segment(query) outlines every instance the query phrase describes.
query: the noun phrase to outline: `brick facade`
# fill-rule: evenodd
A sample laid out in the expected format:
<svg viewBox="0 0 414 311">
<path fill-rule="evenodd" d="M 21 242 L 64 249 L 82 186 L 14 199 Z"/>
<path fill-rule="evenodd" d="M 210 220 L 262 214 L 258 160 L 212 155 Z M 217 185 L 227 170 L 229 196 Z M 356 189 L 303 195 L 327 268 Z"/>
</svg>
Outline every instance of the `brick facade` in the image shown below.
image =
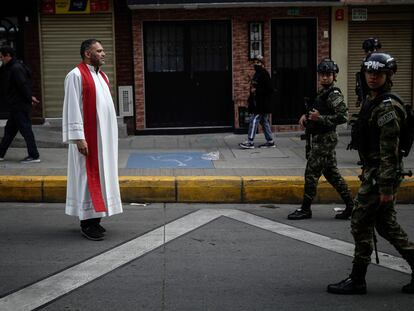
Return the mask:
<svg viewBox="0 0 414 311">
<path fill-rule="evenodd" d="M 270 70 L 270 27 L 272 19 L 289 18 L 313 18 L 317 19 L 317 41 L 318 58 L 315 62 L 330 55 L 330 45 L 329 38 L 324 38 L 324 31 L 330 32 L 330 8 L 324 7 L 301 8 L 299 16 L 292 17 L 287 15 L 288 8 L 253 8 L 223 9 L 217 10 L 213 9 L 193 10 L 140 10 L 132 11 L 132 28 L 134 59 L 135 97 L 135 114 L 136 112 L 135 125 L 137 130 L 145 129 L 144 75 L 143 52 L 142 21 L 148 21 L 167 20 L 172 21 L 177 20 L 230 20 L 232 29 L 232 66 L 233 88 L 233 98 L 235 107 L 234 126 L 237 129 L 239 125 L 238 114 L 238 106 L 245 106 L 249 88 L 248 75 L 252 75 L 252 69 L 248 59 L 248 23 L 254 21 L 264 22 L 264 57 L 267 69 Z M 275 126 L 273 130 L 297 130 L 297 125 Z"/>
<path fill-rule="evenodd" d="M 116 67 L 116 76 L 117 86 L 121 86 L 134 85 L 133 55 L 132 42 L 131 10 L 127 6 L 126 1 L 114 1 L 114 17 L 115 39 Z M 135 131 L 135 121 L 134 117 L 125 117 L 124 120 L 127 126 L 127 133 L 133 135 Z"/>
<path fill-rule="evenodd" d="M 38 20 L 37 7 L 27 16 L 29 17 L 28 21 L 25 21 L 24 26 L 23 34 L 24 40 L 24 54 L 23 58 L 25 63 L 31 68 L 32 72 L 32 82 L 33 86 L 32 91 L 33 95 L 42 102 L 41 74 L 40 48 L 39 41 L 39 33 Z M 41 124 L 44 122 L 43 113 L 43 106 L 44 105 L 40 104 L 35 106 L 32 110 L 32 118 L 33 124 Z"/>
</svg>

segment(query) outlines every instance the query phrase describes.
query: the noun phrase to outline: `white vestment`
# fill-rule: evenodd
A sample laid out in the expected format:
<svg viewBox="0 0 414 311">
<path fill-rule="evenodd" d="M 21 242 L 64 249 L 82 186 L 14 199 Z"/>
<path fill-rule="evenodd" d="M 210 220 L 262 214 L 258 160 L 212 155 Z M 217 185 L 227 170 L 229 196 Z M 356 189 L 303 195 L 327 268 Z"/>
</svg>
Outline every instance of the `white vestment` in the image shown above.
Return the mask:
<svg viewBox="0 0 414 311">
<path fill-rule="evenodd" d="M 95 71 L 93 66 L 87 65 L 90 70 L 95 84 L 96 92 L 97 127 L 98 143 L 98 153 L 100 180 L 103 198 L 108 212 L 95 212 L 87 184 L 86 157 L 79 152 L 76 144 L 76 140 L 85 139 L 83 121 L 82 80 L 80 69 L 75 68 L 67 74 L 64 84 L 65 92 L 63 111 L 63 142 L 69 144 L 68 153 L 68 172 L 67 183 L 66 214 L 74 216 L 78 216 L 80 220 L 109 216 L 123 212 L 120 194 L 118 176 L 118 131 L 116 115 L 112 98 L 108 85 L 100 73 Z"/>
</svg>

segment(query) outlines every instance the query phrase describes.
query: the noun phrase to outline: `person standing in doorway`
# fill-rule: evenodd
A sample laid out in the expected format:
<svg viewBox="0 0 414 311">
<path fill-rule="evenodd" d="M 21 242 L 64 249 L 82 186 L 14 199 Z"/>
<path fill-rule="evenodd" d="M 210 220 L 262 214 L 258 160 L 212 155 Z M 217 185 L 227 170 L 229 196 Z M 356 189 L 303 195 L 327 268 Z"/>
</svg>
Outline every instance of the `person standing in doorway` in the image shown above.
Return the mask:
<svg viewBox="0 0 414 311">
<path fill-rule="evenodd" d="M 248 100 L 250 117 L 248 133 L 248 139 L 238 145 L 243 149 L 254 149 L 254 139 L 260 122 L 262 127 L 266 141 L 266 143 L 259 145 L 259 148 L 272 148 L 276 147 L 274 142 L 269 120 L 270 114 L 272 112 L 271 101 L 273 90 L 270 75 L 264 66 L 263 56 L 257 55 L 253 62 L 255 73 L 250 83 L 250 95 Z"/>
<path fill-rule="evenodd" d="M 24 163 L 37 163 L 41 161 L 32 129 L 32 125 L 30 117 L 30 113 L 33 106 L 40 102 L 32 94 L 32 89 L 31 72 L 25 64 L 16 58 L 15 50 L 11 47 L 7 46 L 0 47 L 0 61 L 2 64 L 1 84 L 3 89 L 1 98 L 5 101 L 4 105 L 9 109 L 9 116 L 4 131 L 4 135 L 0 144 L 0 161 L 4 161 L 4 158 L 7 151 L 18 132 L 20 132 L 26 143 L 28 155 L 19 162 Z"/>
<path fill-rule="evenodd" d="M 89 39 L 82 42 L 80 50 L 82 61 L 79 65 L 67 74 L 64 84 L 65 94 L 63 108 L 63 142 L 69 144 L 68 157 L 68 173 L 66 207 L 66 214 L 79 217 L 82 235 L 91 240 L 103 240 L 105 230 L 100 223 L 102 217 L 114 215 L 123 211 L 121 202 L 118 175 L 118 130 L 115 109 L 110 90 L 108 78 L 100 69 L 105 62 L 105 53 L 100 41 L 93 39 Z"/>
</svg>

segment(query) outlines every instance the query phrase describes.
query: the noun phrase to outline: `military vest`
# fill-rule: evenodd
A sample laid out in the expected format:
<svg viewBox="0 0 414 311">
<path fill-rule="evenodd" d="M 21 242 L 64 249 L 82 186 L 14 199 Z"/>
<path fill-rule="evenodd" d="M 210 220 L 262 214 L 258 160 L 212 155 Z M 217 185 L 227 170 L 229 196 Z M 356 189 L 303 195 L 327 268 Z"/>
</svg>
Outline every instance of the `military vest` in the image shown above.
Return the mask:
<svg viewBox="0 0 414 311">
<path fill-rule="evenodd" d="M 363 104 L 360 111 L 359 118 L 359 136 L 360 142 L 359 147 L 359 151 L 363 154 L 367 155 L 371 153 L 380 153 L 380 128 L 377 122 L 370 122 L 374 108 L 378 106 L 382 102 L 389 105 L 393 105 L 391 99 L 390 93 L 383 93 L 385 94 L 380 94 L 372 100 L 366 100 Z M 405 122 L 406 117 L 404 112 L 404 108 L 399 105 L 394 106 L 395 110 L 400 116 L 402 122 Z M 378 165 L 378 163 L 370 163 L 373 165 Z M 404 124 L 399 124 L 401 128 Z"/>
<path fill-rule="evenodd" d="M 316 98 L 314 103 L 313 108 L 319 111 L 320 115 L 335 115 L 335 111 L 333 106 L 328 106 L 327 101 L 329 96 L 332 92 L 336 91 L 340 92 L 340 89 L 336 87 L 331 87 L 326 90 L 321 91 Z M 336 130 L 336 126 L 330 126 L 322 124 L 319 122 L 312 122 L 311 129 L 311 134 L 323 134 L 334 131 Z"/>
</svg>

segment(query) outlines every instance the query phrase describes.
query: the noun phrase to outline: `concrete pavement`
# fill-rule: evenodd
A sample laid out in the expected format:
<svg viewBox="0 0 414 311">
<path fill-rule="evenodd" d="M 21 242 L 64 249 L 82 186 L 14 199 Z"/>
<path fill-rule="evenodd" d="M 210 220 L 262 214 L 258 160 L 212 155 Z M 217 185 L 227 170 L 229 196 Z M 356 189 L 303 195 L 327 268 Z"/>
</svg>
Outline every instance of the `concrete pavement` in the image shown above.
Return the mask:
<svg viewBox="0 0 414 311">
<path fill-rule="evenodd" d="M 374 310 L 379 311 L 412 310 L 412 296 L 401 293 L 401 287 L 409 282 L 411 270 L 392 245 L 378 237 L 380 264 L 369 265 L 367 277 L 368 294 L 355 296 L 333 295 L 326 292 L 327 284 L 337 282 L 349 275 L 352 265 L 353 239 L 349 229 L 350 222 L 334 219 L 333 205 L 313 205 L 313 219 L 292 222 L 285 217 L 297 206 L 277 204 L 166 204 L 156 203 L 145 206 L 124 204 L 124 213 L 104 219 L 102 223 L 107 230 L 105 239 L 96 243 L 80 236 L 78 218 L 64 215 L 64 203 L 0 203 L 0 310 L 69 310 L 96 311 L 130 310 L 229 311 L 253 310 L 314 311 Z M 414 233 L 413 205 L 397 205 L 397 219 L 411 238 Z"/>
<path fill-rule="evenodd" d="M 306 164 L 304 153 L 305 142 L 300 139 L 300 131 L 287 133 L 276 133 L 275 138 L 277 148 L 241 150 L 237 144 L 246 139 L 246 135 L 238 135 L 230 133 L 187 135 L 130 136 L 119 138 L 119 172 L 122 198 L 124 202 L 186 202 L 247 203 L 259 202 L 300 203 L 303 193 L 303 176 Z M 26 151 L 21 137 L 16 140 L 0 165 L 0 201 L 39 202 L 65 202 L 67 163 L 67 148 L 60 142 L 61 134 L 58 127 L 49 128 L 34 126 L 42 162 L 33 164 L 22 164 L 18 161 L 26 156 Z M 359 183 L 357 176 L 360 172 L 356 151 L 345 150 L 349 140 L 349 131 L 343 129 L 340 133 L 340 141 L 337 148 L 338 166 L 354 193 L 358 190 Z M 322 178 L 315 203 L 340 202 L 340 198 L 328 183 Z M 398 201 L 406 203 L 412 202 L 414 197 L 414 179 L 408 178 L 403 182 Z M 414 168 L 414 157 L 412 153 L 405 161 L 406 168 Z M 257 146 L 264 141 L 263 134 L 258 134 L 255 142 Z"/>
</svg>

